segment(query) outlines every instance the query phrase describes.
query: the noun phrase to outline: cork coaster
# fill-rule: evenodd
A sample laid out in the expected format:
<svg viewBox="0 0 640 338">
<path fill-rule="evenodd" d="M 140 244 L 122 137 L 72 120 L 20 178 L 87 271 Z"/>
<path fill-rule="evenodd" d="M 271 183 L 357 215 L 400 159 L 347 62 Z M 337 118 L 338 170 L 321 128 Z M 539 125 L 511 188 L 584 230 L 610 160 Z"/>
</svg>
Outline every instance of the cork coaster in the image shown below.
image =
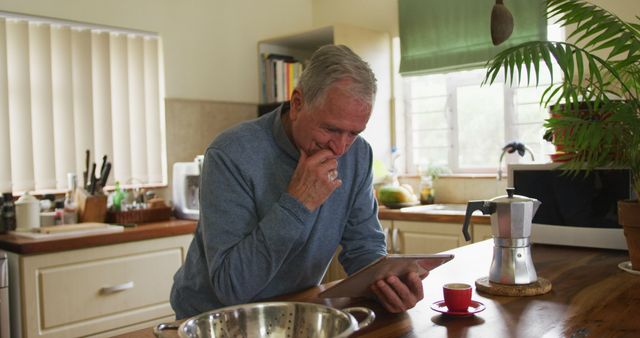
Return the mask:
<svg viewBox="0 0 640 338">
<path fill-rule="evenodd" d="M 488 277 L 484 277 L 476 280 L 475 283 L 477 291 L 493 295 L 506 296 L 533 296 L 545 294 L 552 289 L 552 283 L 547 279 L 539 277 L 537 281 L 533 283 L 520 285 L 512 285 L 495 283 L 490 281 Z"/>
</svg>

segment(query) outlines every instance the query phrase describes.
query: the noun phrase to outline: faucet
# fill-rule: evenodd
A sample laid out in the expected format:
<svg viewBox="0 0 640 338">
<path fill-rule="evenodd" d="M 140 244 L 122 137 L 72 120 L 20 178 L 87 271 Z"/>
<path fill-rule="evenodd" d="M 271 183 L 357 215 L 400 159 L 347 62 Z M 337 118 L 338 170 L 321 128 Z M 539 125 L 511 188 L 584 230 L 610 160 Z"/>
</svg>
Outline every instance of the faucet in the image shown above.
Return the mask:
<svg viewBox="0 0 640 338">
<path fill-rule="evenodd" d="M 531 161 L 535 161 L 534 155 L 531 149 L 522 143 L 515 141 L 509 143 L 502 148 L 502 152 L 499 159 L 498 167 L 497 180 L 502 180 L 502 169 L 501 164 L 505 153 L 513 153 L 517 151 L 522 158 L 527 150 L 531 156 Z"/>
</svg>

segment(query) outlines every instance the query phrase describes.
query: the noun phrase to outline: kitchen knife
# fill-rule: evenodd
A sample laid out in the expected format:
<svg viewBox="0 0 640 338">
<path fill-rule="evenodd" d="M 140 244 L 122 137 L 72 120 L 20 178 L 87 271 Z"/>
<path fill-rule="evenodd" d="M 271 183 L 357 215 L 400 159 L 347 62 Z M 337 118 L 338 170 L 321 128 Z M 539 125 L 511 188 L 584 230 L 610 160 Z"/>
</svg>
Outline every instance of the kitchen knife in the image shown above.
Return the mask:
<svg viewBox="0 0 640 338">
<path fill-rule="evenodd" d="M 89 191 L 92 196 L 95 192 L 96 186 L 96 182 L 97 182 L 95 174 L 96 168 L 96 164 L 95 161 L 92 165 L 92 168 L 90 174 L 90 182 Z"/>
<path fill-rule="evenodd" d="M 107 162 L 102 171 L 100 177 L 99 186 L 100 188 L 98 189 L 102 189 L 106 184 L 110 173 L 111 167 L 112 166 L 110 162 Z"/>
<path fill-rule="evenodd" d="M 102 176 L 102 174 L 105 168 L 107 161 L 107 155 L 104 155 L 102 159 L 102 162 L 99 173 L 100 173 L 100 179 Z"/>
<path fill-rule="evenodd" d="M 88 177 L 89 171 L 90 151 L 89 149 L 86 150 L 85 165 L 85 170 L 83 173 L 83 184 L 84 188 L 88 190 L 89 179 Z"/>
</svg>

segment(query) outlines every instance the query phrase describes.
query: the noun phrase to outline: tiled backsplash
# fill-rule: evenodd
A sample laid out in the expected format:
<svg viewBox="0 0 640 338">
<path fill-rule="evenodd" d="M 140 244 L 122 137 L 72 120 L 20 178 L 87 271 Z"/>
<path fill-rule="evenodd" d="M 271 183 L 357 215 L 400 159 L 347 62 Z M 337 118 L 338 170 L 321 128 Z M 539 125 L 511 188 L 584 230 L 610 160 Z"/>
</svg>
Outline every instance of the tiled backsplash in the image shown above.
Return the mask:
<svg viewBox="0 0 640 338">
<path fill-rule="evenodd" d="M 257 117 L 257 108 L 255 104 L 232 103 L 193 100 L 173 99 L 166 99 L 166 110 L 167 154 L 169 188 L 160 190 L 159 194 L 169 200 L 171 199 L 171 183 L 173 163 L 178 162 L 192 161 L 196 155 L 202 154 L 208 144 L 222 131 L 243 121 Z M 506 179 L 499 181 L 494 177 L 486 176 L 443 176 L 436 180 L 434 186 L 436 203 L 465 203 L 469 200 L 478 199 L 488 199 L 505 194 Z M 399 178 L 400 182 L 409 184 L 418 192 L 420 181 L 419 176 L 405 176 Z"/>
<path fill-rule="evenodd" d="M 173 162 L 191 162 L 197 155 L 202 155 L 210 142 L 219 134 L 226 129 L 244 121 L 257 117 L 257 104 L 234 103 L 179 99 L 166 99 L 165 103 L 168 176 L 168 189 L 160 192 L 166 199 L 170 200 Z"/>
<path fill-rule="evenodd" d="M 504 178 L 499 181 L 494 177 L 488 176 L 465 176 L 461 177 L 457 176 L 443 176 L 434 181 L 435 199 L 435 203 L 456 203 L 465 204 L 470 200 L 483 200 L 490 199 L 497 196 L 506 195 L 507 180 Z M 420 179 L 418 176 L 407 176 L 398 178 L 401 183 L 410 184 L 416 193 L 419 191 Z"/>
</svg>

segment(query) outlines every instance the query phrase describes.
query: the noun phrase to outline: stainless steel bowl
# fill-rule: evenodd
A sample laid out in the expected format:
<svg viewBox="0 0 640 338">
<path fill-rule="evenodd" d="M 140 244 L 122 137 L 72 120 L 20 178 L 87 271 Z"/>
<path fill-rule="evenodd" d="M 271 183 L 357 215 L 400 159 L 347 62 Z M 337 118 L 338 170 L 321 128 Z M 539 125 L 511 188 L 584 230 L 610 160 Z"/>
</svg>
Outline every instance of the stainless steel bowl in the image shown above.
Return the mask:
<svg viewBox="0 0 640 338">
<path fill-rule="evenodd" d="M 246 337 L 285 337 L 289 338 L 306 337 L 313 338 L 336 337 L 346 337 L 354 332 L 371 324 L 375 318 L 375 314 L 372 310 L 362 307 L 356 307 L 346 308 L 341 310 L 317 304 L 297 302 L 268 302 L 246 304 L 222 308 L 195 316 L 182 323 L 179 327 L 166 324 L 159 324 L 154 331 L 157 337 L 161 337 L 162 330 L 177 328 L 179 336 L 185 338 L 223 337 L 227 338 Z M 359 323 L 351 313 L 360 312 L 366 314 L 366 318 Z"/>
</svg>

